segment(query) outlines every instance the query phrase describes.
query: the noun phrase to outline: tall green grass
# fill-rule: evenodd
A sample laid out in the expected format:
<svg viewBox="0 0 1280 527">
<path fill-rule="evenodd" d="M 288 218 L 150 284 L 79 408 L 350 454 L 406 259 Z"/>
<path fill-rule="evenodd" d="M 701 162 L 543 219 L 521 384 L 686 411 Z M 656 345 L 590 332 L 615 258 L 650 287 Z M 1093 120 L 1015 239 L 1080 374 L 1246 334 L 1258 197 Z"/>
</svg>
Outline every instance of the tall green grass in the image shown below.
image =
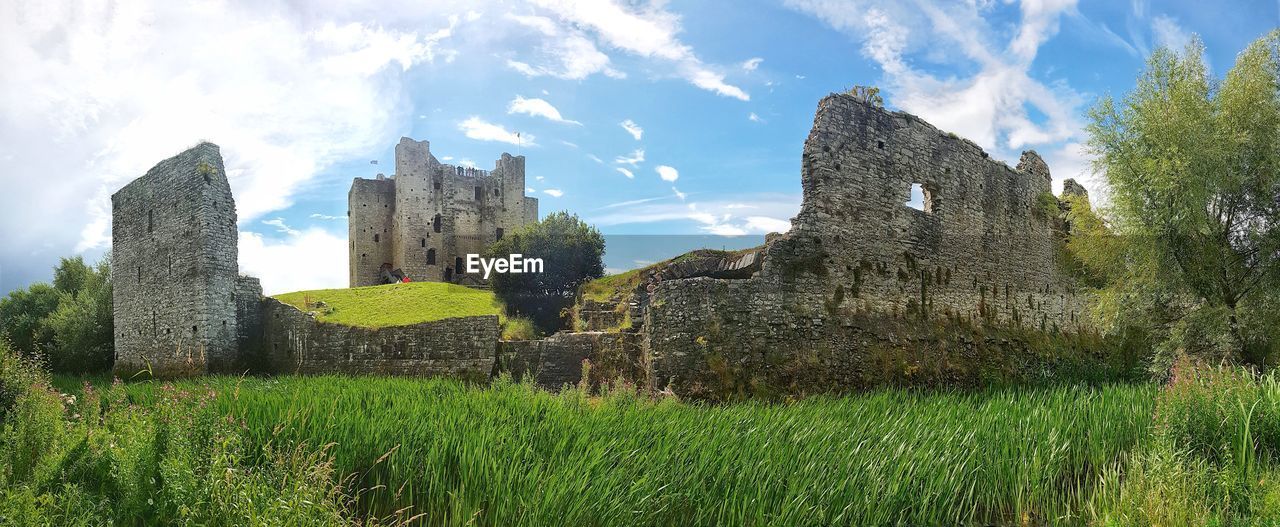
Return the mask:
<svg viewBox="0 0 1280 527">
<path fill-rule="evenodd" d="M 623 392 L 593 398 L 576 391 L 554 394 L 503 381 L 489 387 L 468 386 L 454 381 L 332 377 L 260 379 L 217 378 L 195 381 L 232 396 L 216 398 L 223 411 L 248 424 L 247 436 L 257 442 L 332 444 L 336 471 L 353 474 L 361 511 L 381 517 L 399 511 L 431 525 L 940 525 L 945 524 L 1078 523 L 1094 488 L 1148 434 L 1155 388 L 1140 386 L 1012 390 L 983 394 L 922 394 L 894 391 L 838 398 L 816 398 L 790 404 L 745 403 L 712 407 L 646 398 Z M 155 395 L 155 385 L 133 385 L 128 388 L 142 404 Z"/>
</svg>

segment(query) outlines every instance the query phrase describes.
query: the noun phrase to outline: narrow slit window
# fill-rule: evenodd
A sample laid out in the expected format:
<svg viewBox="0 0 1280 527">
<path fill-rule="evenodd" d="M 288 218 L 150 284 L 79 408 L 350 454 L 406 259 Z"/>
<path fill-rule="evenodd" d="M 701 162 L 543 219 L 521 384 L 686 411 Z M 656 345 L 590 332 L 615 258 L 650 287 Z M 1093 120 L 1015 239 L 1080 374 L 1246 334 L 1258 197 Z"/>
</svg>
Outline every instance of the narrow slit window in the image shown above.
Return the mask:
<svg viewBox="0 0 1280 527">
<path fill-rule="evenodd" d="M 504 235 L 504 229 L 502 228 L 497 228 L 495 234 L 496 240 L 502 240 Z"/>
<path fill-rule="evenodd" d="M 442 219 L 440 214 L 436 214 L 433 219 L 433 229 L 435 233 L 441 233 Z"/>
<path fill-rule="evenodd" d="M 474 189 L 475 200 L 478 201 L 482 199 L 482 188 L 478 186 Z"/>
<path fill-rule="evenodd" d="M 433 248 L 427 251 L 426 260 L 427 265 L 436 265 L 436 250 Z"/>
<path fill-rule="evenodd" d="M 456 270 L 457 274 L 464 274 L 465 270 L 463 266 L 463 259 L 460 257 L 455 257 L 455 263 L 454 267 Z"/>
</svg>

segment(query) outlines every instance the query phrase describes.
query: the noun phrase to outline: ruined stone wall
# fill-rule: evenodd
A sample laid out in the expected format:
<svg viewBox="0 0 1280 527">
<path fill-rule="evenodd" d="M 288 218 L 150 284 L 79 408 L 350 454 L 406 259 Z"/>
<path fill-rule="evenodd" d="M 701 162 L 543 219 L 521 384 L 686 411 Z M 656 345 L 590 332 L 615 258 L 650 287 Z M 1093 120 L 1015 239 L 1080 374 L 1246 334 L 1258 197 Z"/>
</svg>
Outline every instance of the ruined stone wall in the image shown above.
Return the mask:
<svg viewBox="0 0 1280 527">
<path fill-rule="evenodd" d="M 585 332 L 569 333 L 561 332 L 541 340 L 523 341 L 504 341 L 499 343 L 499 370 L 511 374 L 513 379 L 519 381 L 530 378 L 539 386 L 550 389 L 558 389 L 565 385 L 576 385 L 583 379 L 583 360 L 590 362 L 590 370 L 587 376 L 588 383 L 594 388 L 620 379 L 639 384 L 647 384 L 649 364 L 642 351 L 642 336 L 636 333 L 600 332 Z"/>
<path fill-rule="evenodd" d="M 537 199 L 524 197 L 524 157 L 503 154 L 491 171 L 440 163 L 431 153 L 428 142 L 402 138 L 396 149 L 396 175 L 376 192 L 363 191 L 371 180 L 355 179 L 349 197 L 353 221 L 351 225 L 351 286 L 380 284 L 379 269 L 383 263 L 390 263 L 415 281 L 468 281 L 471 277 L 459 276 L 458 259 L 469 253 L 480 253 L 497 238 L 499 231 L 510 233 L 537 219 Z M 370 252 L 362 249 L 361 244 L 369 245 L 372 233 L 391 242 L 379 248 L 388 252 L 381 261 L 370 259 Z M 390 209 L 390 214 L 356 218 L 356 210 L 380 208 Z M 382 234 L 375 232 L 380 228 L 389 232 Z"/>
<path fill-rule="evenodd" d="M 234 362 L 238 348 L 237 307 L 234 297 L 237 277 L 237 234 L 235 205 L 217 145 L 202 143 L 160 163 L 113 195 L 113 296 L 115 323 L 116 373 L 126 378 L 148 368 L 156 375 L 196 374 Z"/>
<path fill-rule="evenodd" d="M 349 230 L 349 264 L 350 286 L 355 287 L 380 284 L 380 270 L 382 263 L 393 263 L 391 231 L 395 190 L 394 181 L 387 179 L 355 179 L 349 192 L 348 226 Z"/>
<path fill-rule="evenodd" d="M 1051 334 L 1088 331 L 1083 315 L 1085 298 L 1075 294 L 1074 281 L 1059 269 L 1061 220 L 1053 210 L 1048 167 L 1034 152 L 1025 152 L 1016 170 L 992 159 L 975 144 L 940 131 L 910 114 L 889 111 L 842 94 L 822 99 L 805 147 L 802 164 L 803 204 L 788 233 L 768 239 L 760 272 L 747 279 L 689 278 L 656 283 L 639 311 L 657 388 L 671 384 L 684 393 L 723 390 L 726 379 L 759 378 L 776 388 L 804 391 L 818 388 L 847 389 L 884 383 L 901 366 L 907 370 L 931 364 L 938 379 L 966 363 L 951 352 L 963 348 L 964 336 L 931 337 L 922 345 L 901 345 L 901 335 L 880 330 L 899 323 L 916 330 L 938 327 L 1000 327 Z M 919 184 L 925 196 L 923 211 L 906 206 L 913 184 Z M 886 357 L 900 357 L 906 362 L 884 369 Z"/>
<path fill-rule="evenodd" d="M 238 353 L 235 361 L 217 368 L 221 371 L 243 371 L 248 366 L 251 359 L 250 355 L 260 352 L 260 348 L 262 336 L 262 308 L 264 299 L 262 286 L 259 279 L 241 274 L 236 280 L 233 298 L 236 306 L 237 330 L 237 345 Z"/>
<path fill-rule="evenodd" d="M 313 316 L 269 297 L 263 304 L 264 351 L 273 372 L 280 373 L 321 374 L 326 373 L 444 376 L 481 380 L 490 377 L 495 361 L 495 350 L 499 335 L 498 318 L 494 315 L 446 319 L 412 325 L 382 328 L 365 328 L 317 322 Z"/>
<path fill-rule="evenodd" d="M 987 319 L 1052 328 L 1070 328 L 1080 323 L 1081 305 L 1070 280 L 1059 271 L 1056 215 L 1043 211 L 1042 199 L 1054 203 L 1048 167 L 1033 151 L 1024 152 L 1017 170 L 993 159 L 977 145 L 937 129 L 914 116 L 861 102 L 848 95 L 833 95 L 821 100 L 810 137 L 805 142 L 802 166 L 803 206 L 783 241 L 771 247 L 764 274 L 774 278 L 795 275 L 797 269 L 821 269 L 824 296 L 833 297 L 837 288 L 845 289 L 841 306 L 864 312 L 897 313 L 923 312 L 931 316 Z M 906 206 L 913 183 L 924 192 L 924 211 Z"/>
</svg>

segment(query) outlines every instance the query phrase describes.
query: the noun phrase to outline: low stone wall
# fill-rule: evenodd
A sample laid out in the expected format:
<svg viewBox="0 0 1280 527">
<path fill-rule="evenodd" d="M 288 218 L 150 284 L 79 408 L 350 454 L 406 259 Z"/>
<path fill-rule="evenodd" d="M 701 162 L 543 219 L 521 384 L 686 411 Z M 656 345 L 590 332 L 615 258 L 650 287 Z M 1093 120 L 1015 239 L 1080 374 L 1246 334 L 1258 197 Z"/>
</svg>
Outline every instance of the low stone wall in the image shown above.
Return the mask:
<svg viewBox="0 0 1280 527">
<path fill-rule="evenodd" d="M 744 395 L 806 394 L 855 391 L 881 386 L 930 386 L 973 387 L 1002 382 L 1022 382 L 1067 369 L 1101 363 L 1097 355 L 1105 348 L 1099 337 L 1088 332 L 1070 333 L 1040 331 L 1038 327 L 992 324 L 935 316 L 857 312 L 832 301 L 806 295 L 804 284 L 756 280 L 726 280 L 695 278 L 662 283 L 655 289 L 645 320 L 647 352 L 651 354 L 653 386 L 693 398 L 721 399 Z"/>
<path fill-rule="evenodd" d="M 379 328 L 365 328 L 317 322 L 314 316 L 268 297 L 263 304 L 264 351 L 271 370 L 277 373 L 319 374 L 324 373 L 415 375 L 424 376 L 448 376 L 477 380 L 487 379 L 493 373 L 496 343 L 499 337 L 498 317 L 494 315 L 446 319 L 406 326 Z"/>
<path fill-rule="evenodd" d="M 587 380 L 594 388 L 620 379 L 646 386 L 648 377 L 648 363 L 642 352 L 642 335 L 635 333 L 603 332 L 579 332 L 575 333 L 558 333 L 545 339 L 528 341 L 504 341 L 499 343 L 499 371 L 510 373 L 515 380 L 523 380 L 531 376 L 536 384 L 545 388 L 558 389 L 567 384 L 578 384 L 583 377 L 583 361 L 587 360 L 591 365 Z"/>
</svg>

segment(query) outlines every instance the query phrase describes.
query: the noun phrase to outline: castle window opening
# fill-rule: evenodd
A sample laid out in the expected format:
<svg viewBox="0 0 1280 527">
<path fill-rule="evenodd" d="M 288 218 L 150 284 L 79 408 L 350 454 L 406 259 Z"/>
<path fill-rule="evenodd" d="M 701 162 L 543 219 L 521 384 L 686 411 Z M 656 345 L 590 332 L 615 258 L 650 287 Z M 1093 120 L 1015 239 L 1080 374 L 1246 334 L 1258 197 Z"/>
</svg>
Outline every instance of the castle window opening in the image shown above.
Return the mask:
<svg viewBox="0 0 1280 527">
<path fill-rule="evenodd" d="M 456 257 L 455 262 L 454 269 L 456 269 L 458 274 L 463 274 L 464 272 L 463 263 L 463 259 L 460 257 Z"/>
<path fill-rule="evenodd" d="M 917 210 L 924 211 L 924 195 L 923 186 L 918 183 L 913 183 L 910 188 L 909 198 L 905 205 L 910 208 Z"/>
<path fill-rule="evenodd" d="M 153 211 L 148 209 L 147 232 L 152 233 L 154 229 L 154 224 Z"/>
<path fill-rule="evenodd" d="M 441 226 L 442 220 L 440 214 L 436 214 L 433 219 L 433 228 L 434 232 L 439 233 L 441 232 Z"/>
<path fill-rule="evenodd" d="M 496 231 L 496 240 L 500 240 L 503 238 L 504 232 L 503 228 L 497 228 Z"/>
<path fill-rule="evenodd" d="M 939 211 L 941 203 L 936 188 L 929 184 L 912 183 L 910 191 L 909 200 L 904 204 L 909 207 L 927 213 L 935 213 Z"/>
<path fill-rule="evenodd" d="M 441 190 L 441 184 L 438 180 L 437 182 L 434 182 L 433 187 L 434 190 Z"/>
<path fill-rule="evenodd" d="M 426 260 L 427 265 L 436 265 L 436 250 L 433 248 L 427 251 Z"/>
<path fill-rule="evenodd" d="M 141 265 L 137 269 L 137 277 L 138 283 L 141 283 L 143 274 Z"/>
<path fill-rule="evenodd" d="M 877 146 L 879 149 L 883 149 L 884 147 L 884 143 L 881 139 L 881 141 L 877 141 Z"/>
<path fill-rule="evenodd" d="M 204 181 L 207 185 L 211 183 L 211 178 L 209 174 L 205 173 L 203 176 Z"/>
<path fill-rule="evenodd" d="M 375 243 L 379 243 L 380 241 L 380 236 L 379 234 L 375 234 L 374 237 L 374 241 Z"/>
<path fill-rule="evenodd" d="M 198 326 L 194 325 L 192 327 L 192 335 L 196 337 L 197 333 Z"/>
<path fill-rule="evenodd" d="M 475 200 L 478 201 L 482 199 L 482 191 L 481 187 L 477 186 L 474 190 Z"/>
<path fill-rule="evenodd" d="M 495 197 L 500 196 L 500 190 L 495 188 L 494 191 L 494 195 Z"/>
<path fill-rule="evenodd" d="M 420 241 L 420 246 L 424 248 L 425 248 L 425 238 L 421 238 Z"/>
</svg>

